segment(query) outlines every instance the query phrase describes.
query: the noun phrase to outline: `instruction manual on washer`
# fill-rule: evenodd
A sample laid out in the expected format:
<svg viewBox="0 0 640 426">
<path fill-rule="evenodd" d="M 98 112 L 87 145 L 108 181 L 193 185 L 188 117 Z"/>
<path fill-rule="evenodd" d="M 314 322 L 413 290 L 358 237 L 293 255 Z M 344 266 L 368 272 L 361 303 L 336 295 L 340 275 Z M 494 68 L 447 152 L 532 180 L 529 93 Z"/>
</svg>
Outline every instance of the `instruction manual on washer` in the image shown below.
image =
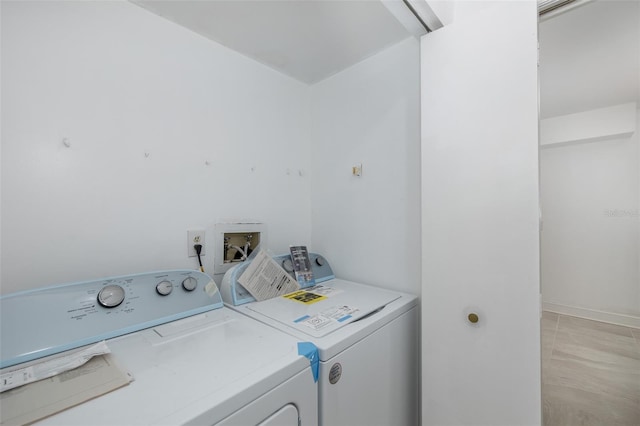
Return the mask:
<svg viewBox="0 0 640 426">
<path fill-rule="evenodd" d="M 269 299 L 298 290 L 300 286 L 286 271 L 263 250 L 260 250 L 257 255 L 238 279 L 238 281 L 256 300 L 260 301 Z"/>
<path fill-rule="evenodd" d="M 3 392 L 0 401 L 0 425 L 19 424 L 28 424 L 62 411 L 127 385 L 133 380 L 132 375 L 122 370 L 115 361 L 112 355 L 108 353 L 92 357 L 83 365 L 56 375 Z"/>
</svg>

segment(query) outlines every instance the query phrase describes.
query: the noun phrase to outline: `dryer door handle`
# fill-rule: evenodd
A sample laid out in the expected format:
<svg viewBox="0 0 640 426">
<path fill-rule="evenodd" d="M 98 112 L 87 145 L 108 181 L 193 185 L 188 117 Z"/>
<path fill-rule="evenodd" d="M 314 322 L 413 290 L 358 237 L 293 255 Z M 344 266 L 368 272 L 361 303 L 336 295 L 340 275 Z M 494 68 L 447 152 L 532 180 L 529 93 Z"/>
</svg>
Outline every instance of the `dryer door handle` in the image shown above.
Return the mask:
<svg viewBox="0 0 640 426">
<path fill-rule="evenodd" d="M 363 320 L 372 316 L 382 311 L 386 306 L 387 305 L 384 305 L 369 313 L 360 318 L 357 319 L 352 322 L 353 323 Z"/>
</svg>

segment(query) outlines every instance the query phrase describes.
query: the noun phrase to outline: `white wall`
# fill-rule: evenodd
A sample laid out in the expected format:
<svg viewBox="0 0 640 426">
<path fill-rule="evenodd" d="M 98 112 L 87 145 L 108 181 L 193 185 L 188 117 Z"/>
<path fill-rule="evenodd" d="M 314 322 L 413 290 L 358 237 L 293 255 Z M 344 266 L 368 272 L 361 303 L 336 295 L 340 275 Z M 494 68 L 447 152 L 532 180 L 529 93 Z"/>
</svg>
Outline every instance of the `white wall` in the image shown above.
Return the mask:
<svg viewBox="0 0 640 426">
<path fill-rule="evenodd" d="M 407 40 L 315 86 L 306 86 L 127 2 L 2 2 L 2 15 L 2 258 L 1 293 L 52 284 L 159 269 L 196 268 L 196 259 L 186 257 L 186 229 L 207 228 L 205 270 L 213 274 L 213 224 L 222 219 L 254 218 L 267 223 L 270 250 L 287 252 L 289 244 L 305 244 L 329 257 L 339 275 L 405 291 L 419 292 L 420 269 L 419 202 L 419 54 L 417 41 Z M 364 162 L 364 176 L 358 180 L 350 175 L 353 162 Z"/>
<path fill-rule="evenodd" d="M 537 63 L 537 14 L 535 2 L 457 2 L 453 24 L 422 37 L 422 251 L 422 420 L 424 425 L 540 425 L 541 421 L 539 279 Z M 466 319 L 471 312 L 479 314 L 479 323 L 473 324 Z"/>
<path fill-rule="evenodd" d="M 542 149 L 540 153 L 541 179 L 541 199 L 544 223 L 542 235 L 542 286 L 545 309 L 601 320 L 640 327 L 640 275 L 639 252 L 640 197 L 639 178 L 639 138 L 637 130 L 631 137 L 616 138 L 603 141 Z M 598 129 L 593 129 L 593 134 L 599 134 Z"/>
<path fill-rule="evenodd" d="M 310 179 L 308 87 L 233 52 L 127 2 L 2 2 L 2 293 L 57 283 L 166 268 L 196 268 L 196 259 L 186 257 L 186 229 L 203 226 L 212 237 L 214 223 L 221 218 L 254 218 L 267 222 L 270 246 L 275 252 L 288 251 L 288 244 L 310 242 Z M 204 269 L 212 273 L 214 249 L 209 237 Z M 62 143 L 67 137 L 70 148 Z"/>
<path fill-rule="evenodd" d="M 588 111 L 584 111 L 540 120 L 540 145 L 542 149 L 552 148 L 558 146 L 603 141 L 619 138 L 627 138 L 633 135 L 637 129 L 637 102 L 630 102 Z"/>
<path fill-rule="evenodd" d="M 312 203 L 312 234 L 313 248 L 320 252 L 327 253 L 336 273 L 339 277 L 418 294 L 420 287 L 420 152 L 419 45 L 416 39 L 410 38 L 312 87 L 312 156 L 313 160 Z M 362 177 L 352 177 L 352 165 L 363 164 Z"/>
</svg>

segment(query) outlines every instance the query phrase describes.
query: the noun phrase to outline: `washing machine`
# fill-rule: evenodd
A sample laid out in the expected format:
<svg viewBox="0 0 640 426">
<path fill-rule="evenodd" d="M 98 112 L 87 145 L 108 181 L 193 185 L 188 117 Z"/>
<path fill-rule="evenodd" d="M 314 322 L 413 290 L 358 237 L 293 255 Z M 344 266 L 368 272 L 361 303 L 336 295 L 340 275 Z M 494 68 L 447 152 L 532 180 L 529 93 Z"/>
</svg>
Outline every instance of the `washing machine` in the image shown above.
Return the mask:
<svg viewBox="0 0 640 426">
<path fill-rule="evenodd" d="M 419 425 L 419 384 L 420 376 L 418 364 L 419 345 L 418 324 L 419 319 L 417 297 L 412 295 L 336 278 L 326 258 L 316 253 L 310 253 L 314 284 L 297 292 L 257 302 L 238 280 L 250 262 L 245 262 L 230 269 L 223 278 L 220 290 L 226 305 L 236 311 L 299 339 L 311 342 L 317 347 L 320 361 L 319 370 L 319 425 L 328 426 Z M 289 254 L 273 257 L 293 276 L 293 264 Z"/>
<path fill-rule="evenodd" d="M 317 425 L 317 354 L 313 345 L 260 323 L 225 307 L 215 284 L 209 276 L 198 271 L 172 270 L 109 278 L 44 288 L 7 295 L 0 297 L 1 343 L 0 381 L 4 390 L 0 395 L 0 420 L 3 425 L 34 423 L 45 425 L 140 425 L 144 424 L 255 425 Z M 8 389 L 31 379 L 36 381 Z"/>
</svg>

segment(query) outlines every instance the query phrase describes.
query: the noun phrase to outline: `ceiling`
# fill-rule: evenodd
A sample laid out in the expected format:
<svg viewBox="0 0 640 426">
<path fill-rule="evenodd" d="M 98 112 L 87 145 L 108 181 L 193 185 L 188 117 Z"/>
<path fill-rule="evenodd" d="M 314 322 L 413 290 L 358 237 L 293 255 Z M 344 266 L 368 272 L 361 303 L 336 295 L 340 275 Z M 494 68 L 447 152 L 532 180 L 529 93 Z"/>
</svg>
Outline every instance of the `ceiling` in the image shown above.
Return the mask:
<svg viewBox="0 0 640 426">
<path fill-rule="evenodd" d="M 135 4 L 307 84 L 316 83 L 417 33 L 406 21 L 417 21 L 400 0 L 130 0 Z M 540 50 L 540 109 L 542 118 L 583 111 L 633 101 L 640 101 L 640 0 L 576 0 L 572 6 L 542 16 L 539 28 Z M 411 18 L 401 19 L 400 9 Z"/>
<path fill-rule="evenodd" d="M 540 103 L 541 117 L 546 118 L 634 101 L 640 102 L 640 0 L 593 0 L 541 22 L 539 28 L 540 54 Z"/>
<path fill-rule="evenodd" d="M 304 83 L 312 84 L 328 77 L 407 38 L 413 36 L 382 1 L 376 0 L 289 0 L 130 0 L 135 4 L 294 78 Z"/>
</svg>

